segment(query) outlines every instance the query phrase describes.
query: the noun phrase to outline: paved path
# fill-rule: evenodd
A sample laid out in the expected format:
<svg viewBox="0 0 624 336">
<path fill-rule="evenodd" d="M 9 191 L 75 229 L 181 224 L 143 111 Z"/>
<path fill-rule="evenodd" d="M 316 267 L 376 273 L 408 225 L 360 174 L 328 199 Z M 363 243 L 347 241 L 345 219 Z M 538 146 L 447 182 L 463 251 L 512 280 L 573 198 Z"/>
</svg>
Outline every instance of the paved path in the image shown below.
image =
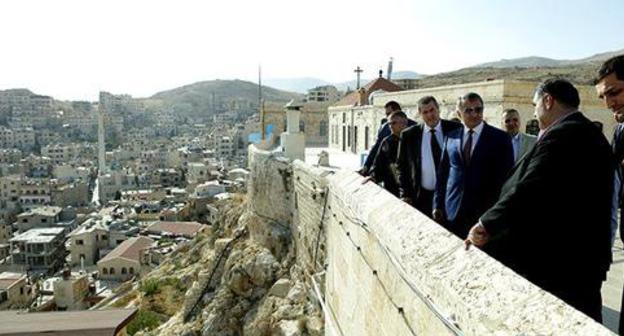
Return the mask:
<svg viewBox="0 0 624 336">
<path fill-rule="evenodd" d="M 614 260 L 609 273 L 607 281 L 602 285 L 603 309 L 603 324 L 612 331 L 617 333 L 621 303 L 622 292 L 624 284 L 624 251 L 622 242 L 618 240 L 615 245 L 613 252 L 613 256 Z"/>
</svg>

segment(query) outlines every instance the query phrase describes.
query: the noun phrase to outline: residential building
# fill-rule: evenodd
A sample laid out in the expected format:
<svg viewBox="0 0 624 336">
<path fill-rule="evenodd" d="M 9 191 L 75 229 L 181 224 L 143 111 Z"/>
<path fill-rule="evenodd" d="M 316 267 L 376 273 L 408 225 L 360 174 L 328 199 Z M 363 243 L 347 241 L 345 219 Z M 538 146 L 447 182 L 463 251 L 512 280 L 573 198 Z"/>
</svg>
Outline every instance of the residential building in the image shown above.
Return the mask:
<svg viewBox="0 0 624 336">
<path fill-rule="evenodd" d="M 64 270 L 61 278 L 53 283 L 54 300 L 58 311 L 65 311 L 82 310 L 88 308 L 88 302 L 85 300 L 89 293 L 89 282 L 87 274 L 73 273 L 68 269 Z"/>
<path fill-rule="evenodd" d="M 304 99 L 309 102 L 324 102 L 333 103 L 340 99 L 340 94 L 338 90 L 334 86 L 330 85 L 323 86 L 319 86 L 309 90 Z"/>
<path fill-rule="evenodd" d="M 95 265 L 100 257 L 101 251 L 111 247 L 109 228 L 96 218 L 90 218 L 78 228 L 71 232 L 68 236 L 70 242 L 69 246 L 71 262 L 72 267 L 81 265 L 88 266 Z"/>
<path fill-rule="evenodd" d="M 28 284 L 27 279 L 27 275 L 22 273 L 6 272 L 2 272 L 0 275 L 0 310 L 24 308 L 28 307 L 32 299 L 32 288 Z"/>
<path fill-rule="evenodd" d="M 13 265 L 20 266 L 27 270 L 47 272 L 53 272 L 61 267 L 65 259 L 64 232 L 64 228 L 35 228 L 15 236 L 9 240 L 12 261 Z"/>
<path fill-rule="evenodd" d="M 146 231 L 150 234 L 153 234 L 163 236 L 168 236 L 189 238 L 189 239 L 194 237 L 208 226 L 197 222 L 173 221 L 156 221 L 147 227 Z"/>
<path fill-rule="evenodd" d="M 143 236 L 139 236 L 126 240 L 109 253 L 97 263 L 100 278 L 106 280 L 125 281 L 133 277 L 144 273 L 149 270 L 149 265 L 146 264 L 144 253 L 154 244 L 154 240 Z"/>
</svg>

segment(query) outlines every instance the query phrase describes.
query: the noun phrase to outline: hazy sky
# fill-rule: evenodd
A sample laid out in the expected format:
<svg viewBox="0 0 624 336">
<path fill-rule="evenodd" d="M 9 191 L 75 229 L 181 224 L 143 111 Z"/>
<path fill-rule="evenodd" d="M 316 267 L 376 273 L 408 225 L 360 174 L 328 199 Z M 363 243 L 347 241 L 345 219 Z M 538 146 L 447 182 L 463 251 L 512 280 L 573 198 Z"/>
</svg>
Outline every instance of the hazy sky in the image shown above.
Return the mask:
<svg viewBox="0 0 624 336">
<path fill-rule="evenodd" d="M 364 69 L 364 78 L 374 77 L 381 66 L 385 70 L 389 57 L 395 57 L 394 70 L 409 70 L 428 74 L 446 71 L 494 60 L 535 55 L 561 59 L 583 58 L 596 53 L 624 48 L 624 0 L 533 0 L 513 1 L 493 0 L 316 0 L 312 1 L 280 0 L 145 1 L 139 0 L 75 0 L 9 0 L 0 2 L 0 89 L 23 87 L 61 99 L 97 99 L 98 90 L 130 94 L 139 97 L 202 80 L 236 78 L 257 81 L 257 64 L 262 64 L 264 78 L 311 76 L 334 82 L 354 79 L 353 69 L 358 65 Z"/>
</svg>

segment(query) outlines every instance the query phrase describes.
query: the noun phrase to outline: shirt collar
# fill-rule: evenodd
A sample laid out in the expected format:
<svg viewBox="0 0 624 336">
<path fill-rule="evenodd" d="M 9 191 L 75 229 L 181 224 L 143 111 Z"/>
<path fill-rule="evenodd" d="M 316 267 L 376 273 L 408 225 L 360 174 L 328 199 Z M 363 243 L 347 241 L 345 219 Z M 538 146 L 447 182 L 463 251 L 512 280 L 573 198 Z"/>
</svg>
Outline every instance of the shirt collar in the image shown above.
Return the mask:
<svg viewBox="0 0 624 336">
<path fill-rule="evenodd" d="M 441 132 L 441 121 L 438 121 L 438 122 L 435 127 L 432 128 L 425 124 L 425 127 L 428 132 L 429 132 L 433 129 L 437 130 L 435 131 L 437 132 Z"/>
<path fill-rule="evenodd" d="M 560 117 L 556 120 L 549 126 L 545 129 L 540 131 L 538 135 L 538 140 L 542 138 L 546 133 L 559 123 L 561 122 L 570 116 L 571 116 L 577 113 L 580 113 L 580 111 L 576 111 L 564 115 Z"/>
<path fill-rule="evenodd" d="M 473 136 L 479 135 L 481 132 L 484 126 L 484 121 L 482 121 L 482 122 L 472 129 L 474 133 L 473 132 Z M 464 129 L 463 131 L 464 135 L 468 133 L 469 129 L 469 128 L 464 125 Z"/>
</svg>

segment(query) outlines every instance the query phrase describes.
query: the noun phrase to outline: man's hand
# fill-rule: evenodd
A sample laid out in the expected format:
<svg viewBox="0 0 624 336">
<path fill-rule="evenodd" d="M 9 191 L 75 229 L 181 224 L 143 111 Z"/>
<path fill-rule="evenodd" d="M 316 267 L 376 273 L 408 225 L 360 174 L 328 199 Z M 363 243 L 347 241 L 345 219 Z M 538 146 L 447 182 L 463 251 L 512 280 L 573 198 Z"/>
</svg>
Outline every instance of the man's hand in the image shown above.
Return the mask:
<svg viewBox="0 0 624 336">
<path fill-rule="evenodd" d="M 372 181 L 374 183 L 376 183 L 373 177 L 371 176 L 367 176 L 367 178 L 366 176 L 362 182 L 362 184 L 366 184 L 367 182 Z"/>
<path fill-rule="evenodd" d="M 470 230 L 468 236 L 465 241 L 466 250 L 469 250 L 470 245 L 474 245 L 478 247 L 482 247 L 484 245 L 489 241 L 490 237 L 482 223 L 479 222 L 473 226 Z"/>
<path fill-rule="evenodd" d="M 434 209 L 432 212 L 432 216 L 435 222 L 442 224 L 444 220 L 444 218 L 443 213 L 441 209 Z"/>
<path fill-rule="evenodd" d="M 402 200 L 402 201 L 408 204 L 412 205 L 412 199 L 407 197 L 404 197 L 400 199 Z"/>
<path fill-rule="evenodd" d="M 357 173 L 364 177 L 368 176 L 368 169 L 365 167 L 363 167 L 357 171 Z"/>
</svg>

